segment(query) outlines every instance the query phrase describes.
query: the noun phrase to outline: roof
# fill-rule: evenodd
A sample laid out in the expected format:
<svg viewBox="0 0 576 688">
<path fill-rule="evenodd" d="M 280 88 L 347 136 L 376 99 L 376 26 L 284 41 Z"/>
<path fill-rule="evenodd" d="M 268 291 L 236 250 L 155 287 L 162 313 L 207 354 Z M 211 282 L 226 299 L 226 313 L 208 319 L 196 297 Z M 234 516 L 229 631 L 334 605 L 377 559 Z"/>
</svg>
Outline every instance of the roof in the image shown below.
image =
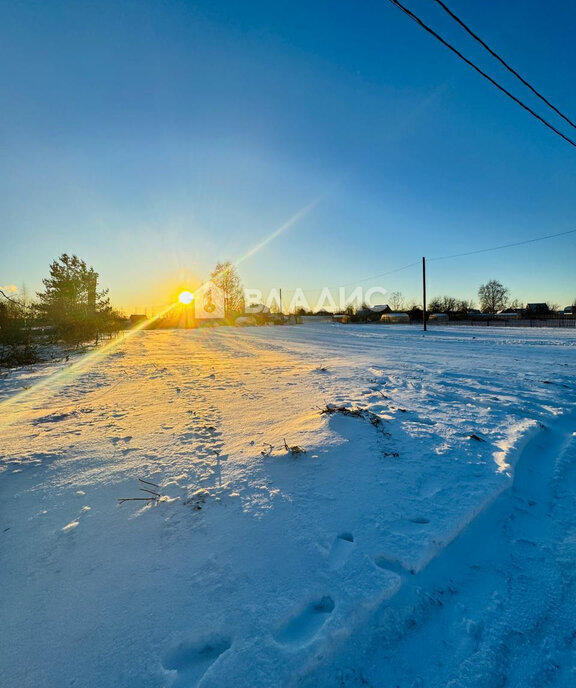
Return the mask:
<svg viewBox="0 0 576 688">
<path fill-rule="evenodd" d="M 270 308 L 262 303 L 252 303 L 245 308 L 245 312 L 251 314 L 257 313 L 268 314 L 270 313 Z"/>
</svg>

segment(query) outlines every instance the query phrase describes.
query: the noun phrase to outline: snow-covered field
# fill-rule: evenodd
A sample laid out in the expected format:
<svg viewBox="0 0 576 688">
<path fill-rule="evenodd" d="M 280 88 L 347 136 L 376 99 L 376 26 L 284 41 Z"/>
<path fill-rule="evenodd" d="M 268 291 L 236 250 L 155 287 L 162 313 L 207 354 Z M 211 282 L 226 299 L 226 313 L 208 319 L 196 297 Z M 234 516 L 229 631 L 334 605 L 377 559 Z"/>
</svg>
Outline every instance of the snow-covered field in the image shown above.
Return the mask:
<svg viewBox="0 0 576 688">
<path fill-rule="evenodd" d="M 576 331 L 437 327 L 425 334 L 415 327 L 343 326 L 325 323 L 293 327 L 140 332 L 81 363 L 61 363 L 14 371 L 0 379 L 0 585 L 0 686 L 8 688 L 75 688 L 174 687 L 230 688 L 367 686 L 371 687 L 576 686 Z M 158 504 L 118 499 L 151 496 L 140 487 L 161 493 Z M 283 440 L 305 451 L 291 455 Z M 349 416 L 336 408 L 365 410 Z"/>
</svg>

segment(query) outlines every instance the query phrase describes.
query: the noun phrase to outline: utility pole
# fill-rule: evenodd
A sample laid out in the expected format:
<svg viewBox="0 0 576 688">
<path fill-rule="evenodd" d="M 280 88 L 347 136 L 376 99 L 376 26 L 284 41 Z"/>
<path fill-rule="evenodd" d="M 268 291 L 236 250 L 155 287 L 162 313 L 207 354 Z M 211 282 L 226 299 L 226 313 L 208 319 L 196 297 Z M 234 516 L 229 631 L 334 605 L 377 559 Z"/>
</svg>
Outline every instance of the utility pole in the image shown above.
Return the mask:
<svg viewBox="0 0 576 688">
<path fill-rule="evenodd" d="M 280 303 L 279 304 L 280 308 L 280 312 L 281 316 L 283 314 L 282 303 L 282 290 L 280 287 L 279 292 L 279 299 Z"/>
<path fill-rule="evenodd" d="M 427 329 L 427 321 L 426 298 L 426 270 L 425 257 L 422 257 L 422 275 L 423 297 L 423 330 L 426 331 Z"/>
</svg>

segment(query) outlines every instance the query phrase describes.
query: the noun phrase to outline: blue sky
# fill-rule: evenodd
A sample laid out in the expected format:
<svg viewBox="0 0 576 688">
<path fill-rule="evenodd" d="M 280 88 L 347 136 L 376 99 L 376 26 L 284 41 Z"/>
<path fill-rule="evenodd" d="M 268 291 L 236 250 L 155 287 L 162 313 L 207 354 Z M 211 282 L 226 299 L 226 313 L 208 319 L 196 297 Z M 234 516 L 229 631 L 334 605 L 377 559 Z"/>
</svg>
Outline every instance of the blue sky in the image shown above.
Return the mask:
<svg viewBox="0 0 576 688">
<path fill-rule="evenodd" d="M 51 260 L 63 252 L 76 253 L 97 269 L 114 302 L 128 310 L 164 304 L 178 288 L 198 286 L 218 260 L 240 258 L 310 203 L 313 207 L 281 234 L 241 263 L 240 272 L 246 287 L 308 290 L 353 283 L 401 291 L 408 298 L 419 298 L 419 269 L 415 268 L 369 281 L 359 281 L 419 260 L 576 229 L 576 151 L 484 81 L 388 2 L 120 1 L 4 1 L 0 6 L 0 285 L 25 283 L 31 291 L 39 289 Z M 575 4 L 527 0 L 496 3 L 450 0 L 450 7 L 573 120 L 576 116 Z M 499 278 L 519 300 L 551 300 L 565 305 L 576 298 L 576 234 L 524 247 L 429 264 L 429 294 L 475 298 L 480 282 Z M 406 0 L 407 5 L 569 135 L 576 134 L 483 52 L 430 0 Z"/>
</svg>

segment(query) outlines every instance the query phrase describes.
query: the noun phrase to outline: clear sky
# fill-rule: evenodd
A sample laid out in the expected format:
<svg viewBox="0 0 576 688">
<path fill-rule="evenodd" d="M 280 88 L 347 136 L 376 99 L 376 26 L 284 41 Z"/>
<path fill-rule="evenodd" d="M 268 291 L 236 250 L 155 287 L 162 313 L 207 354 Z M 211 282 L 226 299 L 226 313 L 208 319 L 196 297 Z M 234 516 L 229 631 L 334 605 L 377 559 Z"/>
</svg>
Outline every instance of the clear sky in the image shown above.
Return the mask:
<svg viewBox="0 0 576 688">
<path fill-rule="evenodd" d="M 314 289 L 345 284 L 378 285 L 411 298 L 420 295 L 418 267 L 373 280 L 358 281 L 420 260 L 576 229 L 576 151 L 500 93 L 386 1 L 245 0 L 151 1 L 3 0 L 0 9 L 0 285 L 25 284 L 32 291 L 40 288 L 50 262 L 62 252 L 76 253 L 97 269 L 115 304 L 128 309 L 160 306 L 179 288 L 198 286 L 218 260 L 241 258 L 287 222 L 290 226 L 239 264 L 245 286 L 266 290 L 273 287 Z M 576 119 L 576 6 L 573 2 L 448 0 L 449 6 L 564 112 Z M 522 247 L 429 264 L 429 294 L 475 298 L 479 283 L 496 277 L 521 301 L 550 300 L 566 305 L 576 299 L 575 234 Z M 576 134 L 476 45 L 432 0 L 404 0 L 409 7 L 571 137 Z"/>
</svg>

